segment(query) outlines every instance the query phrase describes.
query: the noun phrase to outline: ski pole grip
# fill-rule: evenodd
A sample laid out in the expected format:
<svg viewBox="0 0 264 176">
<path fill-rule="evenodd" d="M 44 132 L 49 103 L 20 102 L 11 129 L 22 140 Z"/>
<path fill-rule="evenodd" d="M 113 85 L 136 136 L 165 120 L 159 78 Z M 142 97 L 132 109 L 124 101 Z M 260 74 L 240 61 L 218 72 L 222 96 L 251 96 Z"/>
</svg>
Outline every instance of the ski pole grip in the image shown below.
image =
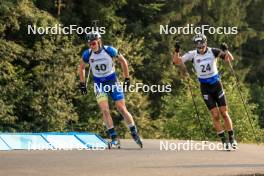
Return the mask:
<svg viewBox="0 0 264 176">
<path fill-rule="evenodd" d="M 228 50 L 228 45 L 225 43 L 221 43 L 220 45 L 220 49 L 225 52 L 226 51 Z"/>
<path fill-rule="evenodd" d="M 175 51 L 178 53 L 180 49 L 180 42 L 178 41 L 176 41 L 174 47 L 175 47 Z"/>
</svg>

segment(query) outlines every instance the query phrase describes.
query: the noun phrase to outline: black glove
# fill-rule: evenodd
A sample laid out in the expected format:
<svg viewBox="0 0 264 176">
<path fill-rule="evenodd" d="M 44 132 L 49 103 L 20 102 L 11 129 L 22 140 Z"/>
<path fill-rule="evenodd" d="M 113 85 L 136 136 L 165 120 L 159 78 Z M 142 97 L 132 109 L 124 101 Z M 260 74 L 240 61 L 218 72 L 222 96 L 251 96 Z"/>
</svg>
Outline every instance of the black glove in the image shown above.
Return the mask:
<svg viewBox="0 0 264 176">
<path fill-rule="evenodd" d="M 174 47 L 175 47 L 175 51 L 178 53 L 180 49 L 180 42 L 178 41 L 176 41 Z"/>
<path fill-rule="evenodd" d="M 84 82 L 80 82 L 79 88 L 80 88 L 82 95 L 86 95 L 87 94 L 87 90 L 86 83 Z"/>
<path fill-rule="evenodd" d="M 125 78 L 123 85 L 123 89 L 126 90 L 129 88 L 130 84 L 130 78 Z"/>
<path fill-rule="evenodd" d="M 225 52 L 226 51 L 228 50 L 228 45 L 225 43 L 221 43 L 220 45 L 220 49 Z"/>
</svg>

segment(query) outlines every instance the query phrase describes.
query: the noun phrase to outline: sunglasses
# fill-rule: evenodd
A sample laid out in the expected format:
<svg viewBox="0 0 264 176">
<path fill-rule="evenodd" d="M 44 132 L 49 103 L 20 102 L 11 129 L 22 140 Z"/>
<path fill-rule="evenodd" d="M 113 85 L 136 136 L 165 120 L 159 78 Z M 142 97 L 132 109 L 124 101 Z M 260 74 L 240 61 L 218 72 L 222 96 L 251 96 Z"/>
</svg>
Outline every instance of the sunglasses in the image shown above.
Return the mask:
<svg viewBox="0 0 264 176">
<path fill-rule="evenodd" d="M 93 41 L 89 43 L 89 46 L 94 46 L 98 43 L 95 41 Z"/>
<path fill-rule="evenodd" d="M 197 46 L 197 49 L 204 49 L 206 47 L 204 46 Z"/>
<path fill-rule="evenodd" d="M 206 47 L 204 46 L 206 46 L 204 42 L 200 42 L 200 41 L 196 43 L 196 48 L 198 49 L 202 49 Z"/>
</svg>

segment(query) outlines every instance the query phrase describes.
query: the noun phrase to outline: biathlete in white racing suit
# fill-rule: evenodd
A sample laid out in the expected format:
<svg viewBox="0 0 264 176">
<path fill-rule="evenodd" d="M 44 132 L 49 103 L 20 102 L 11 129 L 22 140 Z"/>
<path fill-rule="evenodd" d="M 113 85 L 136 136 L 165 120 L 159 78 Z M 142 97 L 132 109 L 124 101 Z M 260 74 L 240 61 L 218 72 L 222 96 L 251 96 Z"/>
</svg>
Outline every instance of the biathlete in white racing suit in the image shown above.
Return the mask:
<svg viewBox="0 0 264 176">
<path fill-rule="evenodd" d="M 179 42 L 175 44 L 175 50 L 173 54 L 173 63 L 178 65 L 182 64 L 188 61 L 192 62 L 196 72 L 200 85 L 201 92 L 205 103 L 210 111 L 216 131 L 222 142 L 226 148 L 230 148 L 230 146 L 235 149 L 237 145 L 237 143 L 234 136 L 234 132 L 233 128 L 232 121 L 228 113 L 228 109 L 225 94 L 223 88 L 218 71 L 217 66 L 217 58 L 219 57 L 223 59 L 228 62 L 233 61 L 233 56 L 228 50 L 227 44 L 221 44 L 220 49 L 216 48 L 211 48 L 207 46 L 207 40 L 206 36 L 202 34 L 197 34 L 193 39 L 196 49 L 188 52 L 181 57 L 179 52 L 180 48 Z M 224 130 L 221 125 L 219 111 L 223 117 L 225 126 L 228 132 L 228 141 L 225 136 Z"/>
<path fill-rule="evenodd" d="M 108 101 L 108 97 L 111 97 L 115 104 L 117 109 L 124 118 L 130 130 L 132 136 L 136 143 L 142 148 L 143 146 L 142 142 L 138 134 L 136 126 L 132 116 L 128 111 L 125 104 L 125 99 L 123 89 L 119 83 L 115 69 L 114 61 L 117 60 L 121 64 L 123 72 L 125 79 L 124 85 L 129 86 L 130 82 L 128 64 L 124 57 L 120 54 L 118 52 L 114 47 L 102 45 L 101 36 L 98 32 L 91 32 L 87 34 L 88 46 L 89 48 L 84 51 L 82 55 L 82 59 L 80 61 L 80 87 L 82 94 L 87 94 L 87 91 L 85 79 L 85 64 L 89 64 L 92 72 L 93 76 L 94 85 L 96 98 L 101 111 L 103 114 L 103 120 L 107 127 L 109 135 L 111 139 L 111 146 L 120 148 L 120 142 L 115 131 L 113 121 L 110 113 Z"/>
</svg>

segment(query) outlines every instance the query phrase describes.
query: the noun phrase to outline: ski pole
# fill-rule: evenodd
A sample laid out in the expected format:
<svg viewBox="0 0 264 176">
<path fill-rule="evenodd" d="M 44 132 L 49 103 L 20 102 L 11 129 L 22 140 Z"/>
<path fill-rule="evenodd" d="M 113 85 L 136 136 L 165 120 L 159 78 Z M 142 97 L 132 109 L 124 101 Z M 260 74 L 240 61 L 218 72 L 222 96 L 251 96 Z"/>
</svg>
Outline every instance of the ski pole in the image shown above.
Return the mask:
<svg viewBox="0 0 264 176">
<path fill-rule="evenodd" d="M 229 59 L 228 62 L 228 63 L 232 74 L 235 79 L 235 83 L 237 87 L 240 97 L 242 101 L 242 103 L 246 113 L 246 115 L 250 123 L 252 130 L 253 135 L 258 145 L 259 143 L 259 141 L 256 135 L 255 128 L 254 130 L 253 124 L 248 111 L 246 107 L 245 99 L 244 98 L 242 94 L 242 90 L 238 79 L 237 77 L 234 69 L 231 62 L 230 61 Z"/>
<path fill-rule="evenodd" d="M 88 76 L 87 77 L 86 82 L 86 86 L 88 89 L 88 84 L 91 71 L 91 66 L 89 66 Z"/>
<path fill-rule="evenodd" d="M 185 64 L 183 62 L 183 67 L 187 74 L 187 83 L 189 90 L 191 94 L 193 105 L 194 105 L 197 118 L 197 120 L 200 126 L 200 130 L 201 129 L 204 140 L 205 142 L 206 140 L 206 135 L 205 131 L 201 122 L 200 114 L 195 100 L 193 92 L 191 87 L 190 78 L 191 80 L 190 75 Z"/>
<path fill-rule="evenodd" d="M 188 79 L 191 79 L 190 75 L 186 66 L 183 62 L 182 65 L 182 66 L 187 75 L 187 82 L 189 90 L 191 94 L 193 105 L 194 105 L 197 118 L 198 123 L 199 123 L 202 134 L 205 141 L 206 141 L 206 135 L 205 131 L 201 122 L 200 114 L 198 110 L 197 105 L 195 101 L 193 92 L 191 86 L 190 80 Z M 177 48 L 178 46 L 178 50 L 180 49 L 179 42 L 176 42 L 175 47 L 176 50 Z M 183 49 L 182 51 L 184 52 Z"/>
</svg>

